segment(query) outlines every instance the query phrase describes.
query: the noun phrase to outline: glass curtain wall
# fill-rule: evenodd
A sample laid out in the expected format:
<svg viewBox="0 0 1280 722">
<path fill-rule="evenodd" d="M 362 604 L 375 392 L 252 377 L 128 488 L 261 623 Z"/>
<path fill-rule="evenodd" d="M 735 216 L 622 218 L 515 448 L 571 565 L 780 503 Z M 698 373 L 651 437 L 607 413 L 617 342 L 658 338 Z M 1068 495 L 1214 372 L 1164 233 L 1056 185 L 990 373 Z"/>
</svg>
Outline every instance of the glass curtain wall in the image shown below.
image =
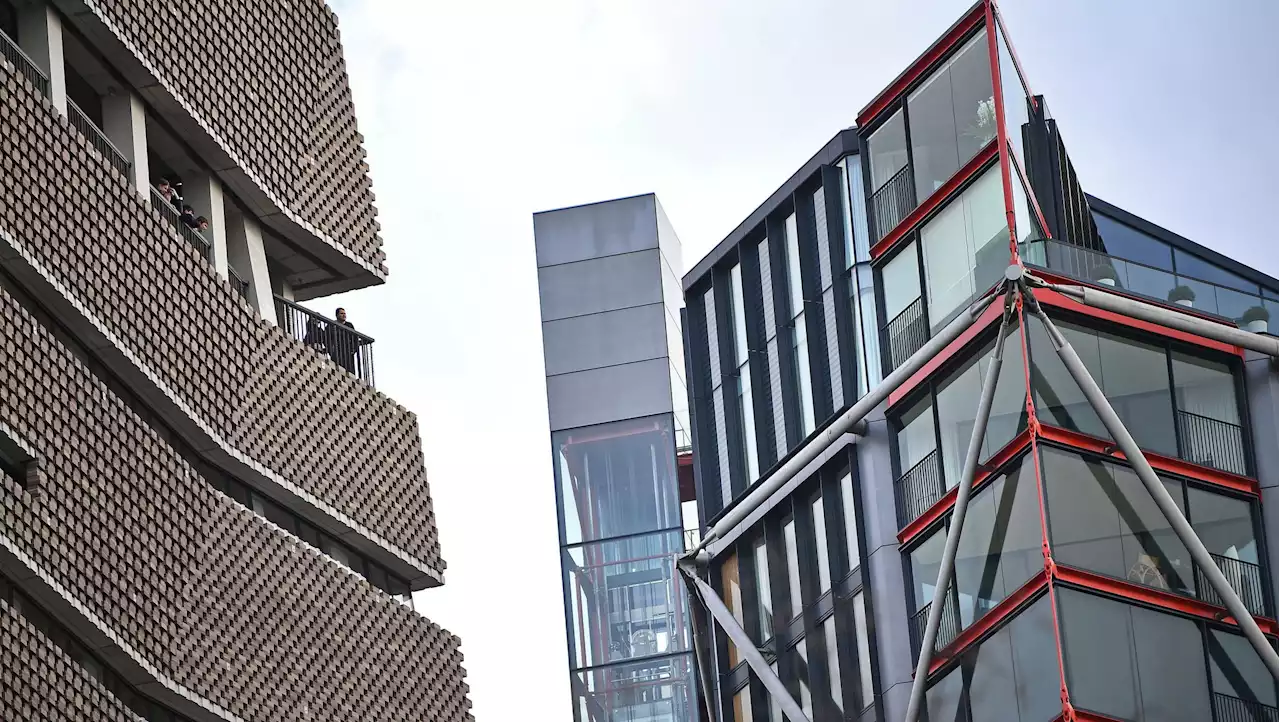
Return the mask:
<svg viewBox="0 0 1280 722">
<path fill-rule="evenodd" d="M 795 213 L 788 215 L 784 223 L 785 237 L 784 241 L 788 295 L 790 308 L 792 339 L 792 359 L 795 372 L 801 436 L 806 437 L 814 430 L 815 426 L 812 380 L 809 362 L 809 351 L 800 261 L 798 232 Z"/>
<path fill-rule="evenodd" d="M 750 353 L 747 339 L 745 306 L 743 300 L 742 265 L 737 263 L 730 271 L 730 311 L 733 327 L 734 363 L 736 370 L 739 417 L 738 421 L 741 434 L 746 478 L 744 486 L 751 486 L 759 476 L 759 460 L 755 422 L 755 411 L 752 390 L 752 381 L 749 362 Z"/>
<path fill-rule="evenodd" d="M 963 165 L 997 136 L 996 113 L 986 33 L 983 29 L 907 97 L 907 107 L 914 180 L 918 197 L 922 200 L 946 183 Z"/>
</svg>

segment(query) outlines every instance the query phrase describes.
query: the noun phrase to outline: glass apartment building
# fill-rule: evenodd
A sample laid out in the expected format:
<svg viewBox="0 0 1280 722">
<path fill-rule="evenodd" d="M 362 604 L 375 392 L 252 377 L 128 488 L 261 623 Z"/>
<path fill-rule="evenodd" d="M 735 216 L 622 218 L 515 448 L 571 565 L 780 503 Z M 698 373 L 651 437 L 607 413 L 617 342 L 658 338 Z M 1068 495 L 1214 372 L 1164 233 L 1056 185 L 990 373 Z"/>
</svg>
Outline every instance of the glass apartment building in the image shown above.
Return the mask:
<svg viewBox="0 0 1280 722">
<path fill-rule="evenodd" d="M 1057 358 L 1039 323 L 1025 315 L 1001 339 L 997 304 L 900 387 L 869 417 L 866 435 L 844 434 L 718 545 L 707 579 L 811 720 L 900 720 L 903 716 L 990 350 L 1003 343 L 1005 358 L 927 681 L 927 717 L 931 722 L 1097 720 L 1233 722 L 1276 719 L 1277 686 Z M 685 349 L 700 522 L 706 530 L 1001 278 L 1015 256 L 1034 276 L 1135 298 L 1253 332 L 1276 335 L 1278 281 L 1086 193 L 1048 104 L 1022 73 L 997 6 L 980 1 L 790 178 L 683 278 Z M 1273 361 L 1239 347 L 1085 306 L 1045 288 L 1035 297 L 1067 336 L 1227 579 L 1275 644 L 1276 370 Z M 780 709 L 730 640 L 716 628 L 710 668 L 699 669 L 713 690 L 712 719 L 782 721 Z"/>
</svg>

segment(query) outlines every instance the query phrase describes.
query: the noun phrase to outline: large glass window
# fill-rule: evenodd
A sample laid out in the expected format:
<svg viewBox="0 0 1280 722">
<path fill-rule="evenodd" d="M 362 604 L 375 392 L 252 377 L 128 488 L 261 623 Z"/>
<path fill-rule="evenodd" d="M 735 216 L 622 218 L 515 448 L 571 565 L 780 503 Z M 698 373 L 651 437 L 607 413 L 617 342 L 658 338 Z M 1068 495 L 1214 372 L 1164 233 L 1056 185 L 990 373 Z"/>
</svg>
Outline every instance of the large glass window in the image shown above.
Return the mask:
<svg viewBox="0 0 1280 722">
<path fill-rule="evenodd" d="M 907 107 L 910 126 L 912 158 L 917 197 L 922 200 L 947 182 L 960 167 L 997 136 L 997 127 L 988 50 L 985 30 L 975 37 L 909 96 Z"/>
<path fill-rule="evenodd" d="M 997 281 L 1010 262 L 1009 236 L 1000 167 L 996 164 L 949 203 L 921 229 L 921 243 L 930 323 L 936 328 L 949 319 L 951 313 Z"/>
<path fill-rule="evenodd" d="M 1137 262 L 1167 271 L 1173 272 L 1172 249 L 1168 244 L 1099 213 L 1094 212 L 1093 218 L 1102 243 L 1102 250 L 1109 255 Z"/>
<path fill-rule="evenodd" d="M 1247 470 L 1237 402 L 1236 383 L 1229 366 L 1223 363 L 1174 350 L 1171 355 L 1175 398 L 1177 407 L 1177 423 L 1182 443 L 1182 457 L 1193 462 L 1245 475 Z"/>
<path fill-rule="evenodd" d="M 930 722 L 961 722 L 967 720 L 999 720 L 1003 722 L 1044 722 L 1060 715 L 1057 658 L 1051 605 L 1047 595 L 1037 601 L 979 646 L 966 651 L 957 666 L 927 691 L 926 703 Z"/>
<path fill-rule="evenodd" d="M 919 271 L 919 260 L 916 244 L 910 243 L 894 256 L 881 270 L 881 281 L 884 292 L 885 315 L 888 320 L 894 319 L 920 296 Z"/>
<path fill-rule="evenodd" d="M 796 396 L 800 411 L 801 435 L 807 437 L 815 427 L 813 396 L 801 271 L 796 218 L 794 212 L 785 219 L 785 246 L 791 322 L 792 348 L 792 360 L 796 378 Z"/>
<path fill-rule="evenodd" d="M 1194 582 L 1189 554 L 1157 507 L 1152 496 L 1130 468 L 1107 462 L 1092 460 L 1080 454 L 1050 447 L 1043 450 L 1042 471 L 1047 488 L 1046 499 L 1054 558 L 1059 563 L 1156 588 L 1194 595 Z M 1181 484 L 1166 481 L 1166 487 L 1184 513 Z"/>
<path fill-rule="evenodd" d="M 1074 349 L 1140 447 L 1171 456 L 1177 455 L 1177 450 L 1166 351 L 1159 346 L 1055 320 L 1056 325 Z M 1043 422 L 1103 438 L 1109 437 L 1083 393 L 1062 364 L 1040 322 L 1027 323 L 1030 330 L 1031 375 L 1037 410 Z"/>
<path fill-rule="evenodd" d="M 698 718 L 698 704 L 693 697 L 697 688 L 692 662 L 688 654 L 669 658 L 581 671 L 576 673 L 578 678 L 573 686 L 575 722 L 596 722 L 603 720 L 658 722 L 681 722 Z"/>
<path fill-rule="evenodd" d="M 1005 126 L 1013 156 L 1024 170 L 1028 167 L 1023 152 L 1023 129 L 1029 122 L 1030 107 L 1028 97 L 1002 31 L 998 36 L 999 67 Z"/>
<path fill-rule="evenodd" d="M 902 110 L 898 110 L 868 138 L 868 146 L 872 180 L 871 185 L 873 190 L 879 189 L 899 171 L 907 165 L 908 159 L 905 129 Z"/>
<path fill-rule="evenodd" d="M 803 599 L 800 573 L 800 564 L 797 541 L 795 519 L 789 519 L 783 526 L 783 535 L 789 596 L 790 612 L 790 619 L 799 616 L 803 608 Z"/>
<path fill-rule="evenodd" d="M 681 527 L 678 480 L 674 464 L 674 445 L 671 417 L 667 415 L 606 424 L 556 433 L 552 440 L 556 458 L 556 482 L 559 488 L 563 513 L 561 533 L 564 544 L 576 544 L 580 542 Z"/>
<path fill-rule="evenodd" d="M 741 264 L 732 267 L 730 272 L 731 312 L 734 331 L 734 349 L 737 383 L 739 426 L 742 436 L 743 459 L 746 476 L 746 486 L 752 484 L 759 477 L 759 463 L 751 373 L 749 361 L 750 354 L 747 336 L 742 280 Z"/>
<path fill-rule="evenodd" d="M 948 489 L 959 483 L 966 454 L 972 434 L 983 384 L 991 362 L 992 341 L 976 352 L 968 364 L 941 382 L 936 395 L 937 416 L 944 475 Z M 1015 437 L 1026 426 L 1025 385 L 1020 348 L 1021 334 L 1014 328 L 1005 337 L 1004 354 L 979 461 L 987 460 Z"/>
<path fill-rule="evenodd" d="M 575 667 L 583 667 L 686 650 L 684 595 L 675 578 L 673 555 L 683 550 L 682 534 L 675 531 L 570 547 L 564 550 L 564 581 L 572 619 L 568 630 Z M 736 609 L 741 610 L 735 562 L 731 571 L 724 571 L 725 597 Z"/>
<path fill-rule="evenodd" d="M 954 586 L 958 604 L 960 630 L 968 626 L 1021 586 L 1043 568 L 1040 518 L 1033 456 L 1027 455 L 1007 474 L 979 491 L 970 503 L 957 550 L 954 568 Z M 932 602 L 947 529 L 942 527 L 911 553 L 916 609 L 921 611 Z M 940 648 L 951 640 L 941 639 Z"/>
<path fill-rule="evenodd" d="M 1195 622 L 1144 608 L 1135 607 L 1067 588 L 1060 588 L 1058 609 L 1069 694 L 1075 708 L 1137 722 L 1202 722 L 1213 718 L 1201 631 Z"/>
<path fill-rule="evenodd" d="M 1277 688 L 1275 680 L 1267 670 L 1257 653 L 1244 637 L 1218 629 L 1210 629 L 1207 639 L 1211 683 L 1214 694 L 1235 698 L 1226 700 L 1215 699 L 1215 706 L 1238 713 L 1244 711 L 1236 700 L 1275 708 L 1277 699 Z M 1250 715 L 1236 717 L 1250 722 Z M 1226 714 L 1218 719 L 1228 718 Z"/>
</svg>

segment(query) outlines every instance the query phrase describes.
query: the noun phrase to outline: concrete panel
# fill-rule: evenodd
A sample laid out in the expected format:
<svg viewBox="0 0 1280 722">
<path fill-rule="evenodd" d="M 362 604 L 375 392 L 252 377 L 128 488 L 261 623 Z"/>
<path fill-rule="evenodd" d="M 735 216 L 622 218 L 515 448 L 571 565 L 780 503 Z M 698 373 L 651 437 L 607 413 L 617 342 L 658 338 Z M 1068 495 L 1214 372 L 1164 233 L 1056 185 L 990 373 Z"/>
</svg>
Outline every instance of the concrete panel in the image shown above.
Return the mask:
<svg viewBox="0 0 1280 722">
<path fill-rule="evenodd" d="M 535 248 L 538 268 L 658 248 L 658 230 L 655 212 L 656 200 L 651 194 L 534 214 Z"/>
<path fill-rule="evenodd" d="M 547 267 L 539 269 L 539 296 L 543 322 L 662 302 L 659 252 L 655 249 Z"/>
<path fill-rule="evenodd" d="M 575 428 L 612 421 L 672 412 L 668 361 L 664 358 L 547 377 L 549 418 L 551 431 Z"/>
<path fill-rule="evenodd" d="M 678 280 L 685 270 L 682 257 L 682 245 L 675 231 L 662 206 L 655 198 L 655 202 L 658 242 L 663 258 L 677 277 L 677 295 L 669 296 L 667 300 L 682 299 L 683 294 L 682 287 Z"/>
<path fill-rule="evenodd" d="M 667 315 L 663 305 L 659 303 L 643 306 L 552 321 L 543 323 L 543 344 L 547 376 L 666 357 L 668 353 L 665 330 Z"/>
</svg>

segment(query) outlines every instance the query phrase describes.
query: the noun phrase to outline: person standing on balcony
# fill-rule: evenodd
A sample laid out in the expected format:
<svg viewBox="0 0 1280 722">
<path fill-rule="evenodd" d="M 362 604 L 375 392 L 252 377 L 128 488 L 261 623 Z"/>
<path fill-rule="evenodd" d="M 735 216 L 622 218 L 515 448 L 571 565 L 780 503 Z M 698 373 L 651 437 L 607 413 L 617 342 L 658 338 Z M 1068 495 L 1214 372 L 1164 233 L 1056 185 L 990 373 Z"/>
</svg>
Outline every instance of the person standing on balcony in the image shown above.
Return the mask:
<svg viewBox="0 0 1280 722">
<path fill-rule="evenodd" d="M 358 375 L 356 370 L 355 357 L 358 347 L 366 343 L 358 338 L 354 333 L 347 333 L 346 330 L 354 331 L 354 325 L 347 318 L 347 314 L 344 308 L 340 307 L 335 310 L 336 321 L 330 325 L 327 346 L 331 358 L 339 365 L 354 375 Z"/>
<path fill-rule="evenodd" d="M 162 177 L 157 181 L 156 189 L 161 196 L 167 202 L 176 209 L 181 204 L 181 199 L 175 191 L 169 179 Z"/>
<path fill-rule="evenodd" d="M 181 222 L 189 228 L 195 229 L 197 226 L 197 220 L 195 216 L 193 207 L 189 205 L 183 205 L 181 213 Z"/>
<path fill-rule="evenodd" d="M 204 216 L 199 216 L 194 219 L 195 224 L 194 228 L 198 231 L 206 231 L 209 227 L 209 223 L 208 219 Z"/>
</svg>

